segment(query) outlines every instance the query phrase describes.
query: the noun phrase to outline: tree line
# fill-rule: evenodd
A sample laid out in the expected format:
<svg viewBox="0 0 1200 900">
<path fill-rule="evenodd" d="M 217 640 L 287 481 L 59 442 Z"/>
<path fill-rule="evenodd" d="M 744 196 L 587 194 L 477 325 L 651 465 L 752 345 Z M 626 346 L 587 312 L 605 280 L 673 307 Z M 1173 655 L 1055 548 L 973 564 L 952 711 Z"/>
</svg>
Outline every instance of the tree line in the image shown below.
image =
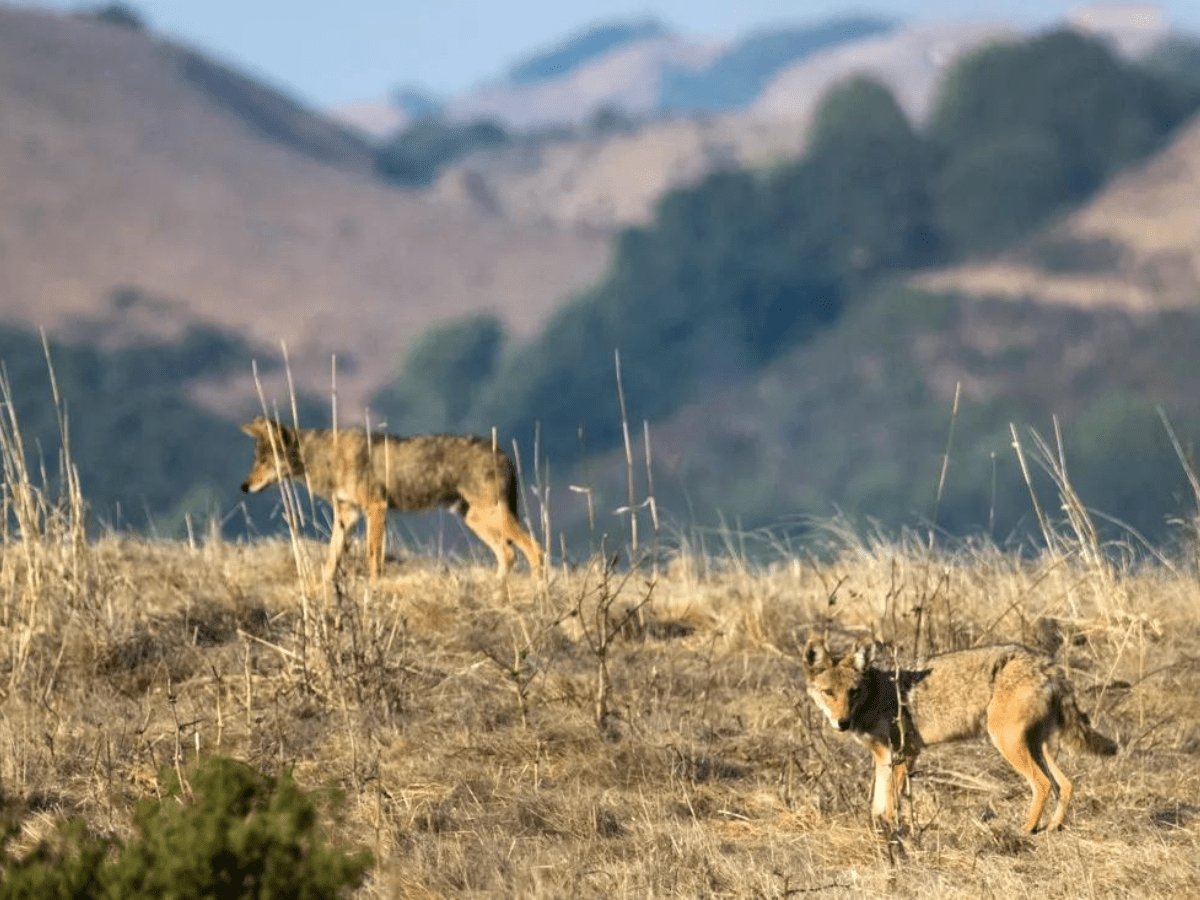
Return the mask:
<svg viewBox="0 0 1200 900">
<path fill-rule="evenodd" d="M 390 421 L 410 430 L 490 428 L 527 440 L 539 425 L 544 448 L 562 463 L 613 446 L 621 435 L 613 352 L 620 351 L 624 386 L 636 419 L 659 420 L 716 385 L 748 376 L 837 322 L 847 306 L 887 276 L 1004 249 L 1090 196 L 1115 173 L 1161 148 L 1174 129 L 1200 106 L 1200 86 L 1174 69 L 1126 64 L 1100 43 L 1073 32 L 1059 31 L 1021 42 L 995 43 L 954 63 L 940 86 L 927 127 L 915 129 L 886 87 L 861 77 L 833 88 L 815 114 L 802 157 L 764 169 L 718 171 L 696 185 L 672 191 L 659 201 L 652 223 L 617 235 L 613 264 L 603 281 L 565 304 L 533 340 L 517 347 L 506 340 L 498 319 L 484 316 L 437 326 L 411 347 L 394 386 L 376 398 Z"/>
</svg>

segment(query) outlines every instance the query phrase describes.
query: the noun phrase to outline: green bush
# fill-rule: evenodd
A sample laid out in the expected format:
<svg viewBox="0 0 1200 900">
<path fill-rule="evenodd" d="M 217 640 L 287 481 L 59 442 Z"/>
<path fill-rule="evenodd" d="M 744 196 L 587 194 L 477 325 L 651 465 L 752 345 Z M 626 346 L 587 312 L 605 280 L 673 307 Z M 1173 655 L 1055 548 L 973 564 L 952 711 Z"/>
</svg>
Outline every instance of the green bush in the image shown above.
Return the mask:
<svg viewBox="0 0 1200 900">
<path fill-rule="evenodd" d="M 63 825 L 57 843 L 43 842 L 21 858 L 13 858 L 6 849 L 16 829 L 6 830 L 0 850 L 4 879 L 0 883 L 0 900 L 19 898 L 190 898 L 335 898 L 343 889 L 358 885 L 373 859 L 369 851 L 348 852 L 339 846 L 327 844 L 317 826 L 317 807 L 312 798 L 299 790 L 288 772 L 276 778 L 264 775 L 241 763 L 224 757 L 212 757 L 198 764 L 190 773 L 190 790 L 184 790 L 175 776 L 167 772 L 168 794 L 163 800 L 143 800 L 134 816 L 137 839 L 125 845 L 88 836 L 79 821 Z"/>
<path fill-rule="evenodd" d="M 92 18 L 103 23 L 137 31 L 145 30 L 146 24 L 144 17 L 135 9 L 125 4 L 115 3 L 82 10 L 81 15 Z"/>
<path fill-rule="evenodd" d="M 503 324 L 495 314 L 481 313 L 435 325 L 421 335 L 407 351 L 394 384 L 377 393 L 372 399 L 372 405 L 382 413 L 391 430 L 411 433 L 444 431 L 461 428 L 481 389 L 494 374 L 499 362 L 505 339 Z"/>
<path fill-rule="evenodd" d="M 997 251 L 1016 241 L 1036 225 L 1068 207 L 1074 198 L 1069 185 L 1068 165 L 1055 141 L 1037 132 L 1028 131 L 1008 134 L 967 147 L 953 157 L 938 174 L 933 191 L 940 230 L 955 255 Z"/>
<path fill-rule="evenodd" d="M 1159 149 L 1168 134 L 1198 107 L 1200 94 L 1179 75 L 1160 74 L 1122 62 L 1100 43 L 1070 31 L 1057 31 L 1023 42 L 994 44 L 967 55 L 953 65 L 939 87 L 928 132 L 945 157 L 937 196 L 942 229 L 958 254 L 999 249 L 1045 222 L 1047 218 L 1086 198 L 1116 172 Z"/>
<path fill-rule="evenodd" d="M 495 148 L 508 143 L 509 137 L 500 125 L 489 121 L 481 121 L 463 125 L 448 124 L 437 119 L 427 118 L 415 123 L 388 141 L 379 151 L 376 162 L 379 172 L 391 182 L 410 187 L 429 186 L 436 178 L 442 168 L 476 150 Z"/>
</svg>

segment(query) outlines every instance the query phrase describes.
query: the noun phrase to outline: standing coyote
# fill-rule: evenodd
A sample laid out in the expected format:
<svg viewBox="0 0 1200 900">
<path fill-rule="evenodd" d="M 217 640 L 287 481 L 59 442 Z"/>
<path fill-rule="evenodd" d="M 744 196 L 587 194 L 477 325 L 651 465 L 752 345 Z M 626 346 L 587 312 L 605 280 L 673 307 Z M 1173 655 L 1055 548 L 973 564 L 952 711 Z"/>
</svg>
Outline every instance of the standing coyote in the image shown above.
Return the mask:
<svg viewBox="0 0 1200 900">
<path fill-rule="evenodd" d="M 382 566 L 385 517 L 388 508 L 404 511 L 428 511 L 443 505 L 462 515 L 467 525 L 488 545 L 498 560 L 498 575 L 506 576 L 515 558 L 509 540 L 520 548 L 534 571 L 541 570 L 542 550 L 517 520 L 517 481 L 510 457 L 480 437 L 447 434 L 400 437 L 358 428 L 323 429 L 291 427 L 259 415 L 241 428 L 256 441 L 254 466 L 241 487 L 244 492 L 255 493 L 283 479 L 303 480 L 313 494 L 327 499 L 333 508 L 333 525 L 325 577 L 332 578 L 349 541 L 349 532 L 362 513 L 366 513 L 368 570 L 372 581 L 378 577 Z"/>
<path fill-rule="evenodd" d="M 919 670 L 887 671 L 873 666 L 874 643 L 862 640 L 840 660 L 833 660 L 824 642 L 810 636 L 803 653 L 809 695 L 837 730 L 853 734 L 871 752 L 875 766 L 872 818 L 896 829 L 899 794 L 920 751 L 928 745 L 987 734 L 1008 763 L 1029 782 L 1033 797 L 1023 829 L 1030 834 L 1036 830 L 1049 794 L 1056 792 L 1059 798 L 1048 828 L 1062 827 L 1073 787 L 1052 756 L 1059 734 L 1077 747 L 1105 756 L 1117 753 L 1117 744 L 1094 730 L 1076 704 L 1070 684 L 1049 658 L 1016 644 L 983 647 L 934 656 Z"/>
</svg>

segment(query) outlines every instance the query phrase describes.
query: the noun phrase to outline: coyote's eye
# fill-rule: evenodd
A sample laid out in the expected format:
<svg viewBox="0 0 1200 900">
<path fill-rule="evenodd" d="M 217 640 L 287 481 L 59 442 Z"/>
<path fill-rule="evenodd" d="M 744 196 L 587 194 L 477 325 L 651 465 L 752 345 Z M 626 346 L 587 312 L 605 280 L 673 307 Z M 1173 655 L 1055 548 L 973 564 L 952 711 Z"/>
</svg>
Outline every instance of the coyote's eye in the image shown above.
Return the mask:
<svg viewBox="0 0 1200 900">
<path fill-rule="evenodd" d="M 824 693 L 827 697 L 831 698 L 835 698 L 835 691 L 831 689 L 824 689 Z"/>
</svg>

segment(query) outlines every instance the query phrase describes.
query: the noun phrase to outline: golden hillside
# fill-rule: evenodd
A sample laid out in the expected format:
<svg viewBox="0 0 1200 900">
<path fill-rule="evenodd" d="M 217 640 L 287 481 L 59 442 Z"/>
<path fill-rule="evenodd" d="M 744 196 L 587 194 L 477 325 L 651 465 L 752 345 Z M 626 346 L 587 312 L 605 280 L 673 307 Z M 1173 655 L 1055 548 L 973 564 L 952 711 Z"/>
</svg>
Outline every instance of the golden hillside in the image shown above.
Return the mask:
<svg viewBox="0 0 1200 900">
<path fill-rule="evenodd" d="M 608 258 L 608 238 L 546 226 L 519 225 L 383 186 L 371 176 L 369 154 L 354 139 L 262 87 L 155 36 L 83 20 L 0 7 L 0 249 L 0 315 L 6 323 L 37 326 L 80 339 L 129 341 L 144 333 L 173 333 L 197 319 L 231 329 L 275 352 L 286 340 L 300 385 L 327 393 L 331 352 L 340 354 L 339 389 L 346 413 L 389 376 L 408 341 L 434 320 L 484 309 L 497 310 L 517 333 L 529 333 L 566 295 L 598 278 Z M 108 298 L 117 287 L 136 287 L 162 302 L 116 309 Z M 221 408 L 246 405 L 253 387 L 246 383 L 207 394 Z"/>
<path fill-rule="evenodd" d="M 498 210 L 514 220 L 607 229 L 650 223 L 657 201 L 670 189 L 696 184 L 713 171 L 735 166 L 746 167 L 799 157 L 803 149 L 807 120 L 733 114 L 645 123 L 628 132 L 553 142 L 495 153 L 477 154 L 447 169 L 433 186 L 434 195 L 470 208 Z"/>
</svg>

